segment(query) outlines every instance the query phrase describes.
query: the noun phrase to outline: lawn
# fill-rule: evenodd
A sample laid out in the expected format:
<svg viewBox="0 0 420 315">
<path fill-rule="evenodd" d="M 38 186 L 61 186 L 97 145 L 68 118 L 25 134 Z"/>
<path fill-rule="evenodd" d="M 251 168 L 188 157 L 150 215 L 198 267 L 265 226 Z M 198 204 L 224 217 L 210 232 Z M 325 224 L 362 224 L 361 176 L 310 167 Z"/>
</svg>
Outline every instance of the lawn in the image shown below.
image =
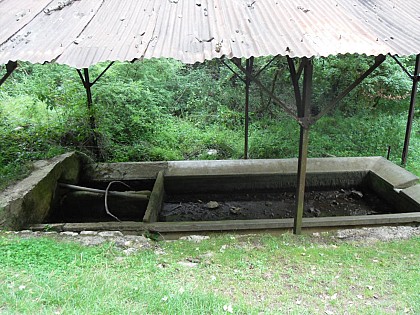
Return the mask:
<svg viewBox="0 0 420 315">
<path fill-rule="evenodd" d="M 277 314 L 420 314 L 420 237 L 414 237 L 407 240 L 379 241 L 342 241 L 328 234 L 297 236 L 286 234 L 278 236 L 266 235 L 221 235 L 196 243 L 188 241 L 151 241 L 142 249 L 129 255 L 114 243 L 110 242 L 96 246 L 83 246 L 75 242 L 45 236 L 24 238 L 13 233 L 0 232 L 0 314 Z"/>
</svg>

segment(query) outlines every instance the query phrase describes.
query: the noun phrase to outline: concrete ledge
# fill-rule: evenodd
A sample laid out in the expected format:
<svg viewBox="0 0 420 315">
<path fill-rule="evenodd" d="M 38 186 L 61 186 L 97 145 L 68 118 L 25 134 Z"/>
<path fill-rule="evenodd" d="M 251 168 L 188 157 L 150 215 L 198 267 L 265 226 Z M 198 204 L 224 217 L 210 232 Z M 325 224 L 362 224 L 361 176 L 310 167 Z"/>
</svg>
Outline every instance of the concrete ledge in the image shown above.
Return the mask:
<svg viewBox="0 0 420 315">
<path fill-rule="evenodd" d="M 408 171 L 389 161 L 383 158 L 379 158 L 370 170 L 374 174 L 383 181 L 386 182 L 395 189 L 402 189 L 407 188 L 415 184 L 419 181 L 418 177 Z"/>
<path fill-rule="evenodd" d="M 168 162 L 128 162 L 126 163 L 104 163 L 90 164 L 85 167 L 84 173 L 81 179 L 83 181 L 96 181 L 100 182 L 107 181 L 118 180 L 122 181 L 127 180 L 155 179 L 159 171 L 168 169 Z"/>
<path fill-rule="evenodd" d="M 166 177 L 187 176 L 199 176 L 234 175 L 265 174 L 274 174 L 278 175 L 289 174 L 297 175 L 297 158 L 292 159 L 269 159 L 247 160 L 222 160 L 200 161 L 174 161 L 168 162 L 168 168 L 165 174 Z M 312 158 L 308 159 L 307 173 L 313 173 L 367 172 L 382 158 L 378 157 L 350 157 L 348 158 Z"/>
<path fill-rule="evenodd" d="M 371 169 L 367 177 L 366 183 L 377 195 L 381 197 L 389 203 L 394 206 L 396 210 L 401 212 L 414 211 L 420 211 L 420 205 L 417 203 L 408 195 L 400 192 L 418 184 L 419 178 L 413 174 L 393 163 L 383 158 L 380 158 Z M 411 189 L 406 191 L 411 195 Z"/>
<path fill-rule="evenodd" d="M 401 207 L 405 209 L 405 212 L 409 211 L 410 212 L 416 211 L 420 212 L 420 184 L 417 184 L 412 186 L 401 191 L 400 190 L 401 202 Z"/>
<path fill-rule="evenodd" d="M 37 161 L 34 164 L 35 169 L 28 177 L 0 193 L 0 228 L 14 229 L 18 229 L 23 227 L 30 223 L 39 223 L 43 221 L 49 213 L 58 180 L 68 183 L 77 183 L 79 178 L 80 158 L 78 154 L 73 152 L 58 156 L 50 160 Z"/>
</svg>

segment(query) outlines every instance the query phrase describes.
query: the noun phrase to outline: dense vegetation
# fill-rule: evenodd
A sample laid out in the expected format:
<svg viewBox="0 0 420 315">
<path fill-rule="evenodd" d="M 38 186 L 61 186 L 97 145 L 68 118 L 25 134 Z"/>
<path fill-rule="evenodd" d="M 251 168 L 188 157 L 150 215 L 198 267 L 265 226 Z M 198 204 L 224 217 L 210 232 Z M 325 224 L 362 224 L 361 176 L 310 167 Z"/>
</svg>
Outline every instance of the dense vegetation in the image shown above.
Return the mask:
<svg viewBox="0 0 420 315">
<path fill-rule="evenodd" d="M 53 156 L 63 152 L 76 149 L 91 155 L 95 138 L 100 146 L 99 159 L 107 161 L 175 160 L 188 159 L 234 159 L 243 157 L 244 83 L 217 60 L 195 65 L 184 65 L 176 61 L 162 59 L 131 63 L 115 63 L 93 87 L 93 112 L 87 113 L 85 90 L 75 69 L 53 64 L 45 65 L 33 65 L 22 63 L 12 76 L 0 89 L 0 189 L 30 170 L 30 161 Z M 310 156 L 353 156 L 386 155 L 388 146 L 392 148 L 391 159 L 399 163 L 404 136 L 411 82 L 394 61 L 388 60 L 341 103 L 340 108 L 320 120 L 311 131 Z M 257 86 L 252 85 L 250 127 L 250 158 L 284 158 L 297 156 L 298 142 L 298 125 L 271 101 Z M 314 95 L 314 112 L 318 110 L 351 82 L 372 63 L 373 58 L 364 56 L 339 56 L 315 60 Z M 292 93 L 286 60 L 280 59 L 272 63 L 259 77 L 268 87 L 275 87 L 276 95 L 292 104 Z M 419 123 L 415 122 L 411 144 L 408 169 L 420 175 L 420 152 Z M 91 68 L 91 77 L 95 78 L 107 65 L 101 64 Z M 97 127 L 93 134 L 90 129 L 88 116 L 92 114 L 96 119 Z M 260 68 L 270 59 L 258 58 L 255 65 Z M 412 72 L 413 57 L 402 60 Z"/>
</svg>

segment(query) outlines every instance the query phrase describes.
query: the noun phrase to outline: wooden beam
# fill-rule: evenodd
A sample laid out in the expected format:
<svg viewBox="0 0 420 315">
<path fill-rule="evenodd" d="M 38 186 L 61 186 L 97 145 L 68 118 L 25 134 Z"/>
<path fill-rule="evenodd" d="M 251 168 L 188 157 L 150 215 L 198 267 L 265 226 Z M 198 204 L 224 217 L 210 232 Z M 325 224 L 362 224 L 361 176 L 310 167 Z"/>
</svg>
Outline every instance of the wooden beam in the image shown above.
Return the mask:
<svg viewBox="0 0 420 315">
<path fill-rule="evenodd" d="M 148 223 L 128 221 L 116 222 L 81 223 L 37 224 L 30 225 L 29 228 L 35 231 L 53 230 L 62 231 L 73 231 L 78 232 L 86 230 L 119 230 L 127 232 L 136 232 L 149 231 L 163 233 L 178 233 L 185 232 L 190 233 L 211 231 L 216 232 L 228 232 L 252 230 L 268 230 L 285 229 L 290 230 L 293 226 L 293 219 L 259 219 L 257 220 L 237 220 L 215 221 L 175 222 L 162 222 Z M 394 225 L 407 224 L 416 224 L 420 223 L 420 212 L 411 212 L 407 213 L 387 214 L 374 215 L 352 216 L 304 218 L 302 224 L 302 228 L 339 228 L 369 226 Z"/>
<path fill-rule="evenodd" d="M 300 129 L 299 154 L 298 161 L 297 187 L 296 198 L 296 208 L 294 220 L 293 233 L 296 234 L 301 234 L 303 213 L 304 211 L 304 200 L 306 181 L 306 175 L 308 154 L 309 138 L 309 125 L 301 124 Z M 311 117 L 311 107 L 313 68 L 312 60 L 305 58 L 301 61 L 304 65 L 303 92 L 300 113 L 301 114 L 300 118 L 306 119 Z"/>
<path fill-rule="evenodd" d="M 159 171 L 153 188 L 143 220 L 144 223 L 150 223 L 157 222 L 163 204 L 165 192 L 164 185 L 164 171 Z"/>
</svg>

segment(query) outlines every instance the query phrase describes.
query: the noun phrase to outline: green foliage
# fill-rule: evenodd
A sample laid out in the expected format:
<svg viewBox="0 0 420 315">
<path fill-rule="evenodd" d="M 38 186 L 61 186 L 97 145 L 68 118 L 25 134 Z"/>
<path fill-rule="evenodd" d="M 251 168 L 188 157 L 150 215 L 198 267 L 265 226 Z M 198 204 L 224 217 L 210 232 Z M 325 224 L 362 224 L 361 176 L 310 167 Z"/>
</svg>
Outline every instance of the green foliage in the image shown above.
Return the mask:
<svg viewBox="0 0 420 315">
<path fill-rule="evenodd" d="M 105 160 L 114 162 L 154 160 L 211 159 L 243 158 L 244 138 L 244 85 L 237 75 L 232 73 L 217 60 L 195 65 L 184 65 L 175 60 L 161 59 L 130 63 L 115 63 L 93 87 L 93 112 L 87 113 L 86 94 L 76 71 L 63 65 L 33 65 L 21 63 L 10 79 L 0 89 L 0 188 L 28 172 L 31 160 L 50 157 L 56 154 L 75 149 L 92 154 L 92 132 L 89 126 L 89 113 L 95 116 L 97 125 L 96 134 Z M 312 129 L 310 137 L 310 157 L 327 156 L 385 155 L 390 145 L 392 161 L 399 162 L 405 127 L 406 114 L 411 83 L 395 62 L 388 60 L 340 103 L 340 109 L 322 118 Z M 299 129 L 297 123 L 289 117 L 256 85 L 252 83 L 250 102 L 249 152 L 251 158 L 279 158 L 296 157 Z M 313 111 L 318 112 L 373 63 L 373 57 L 344 55 L 315 59 Z M 276 96 L 293 106 L 293 97 L 286 59 L 280 58 L 269 65 L 258 77 L 264 85 L 273 89 Z M 419 175 L 420 151 L 419 126 L 415 120 L 408 168 Z M 109 65 L 104 63 L 90 68 L 90 76 L 92 81 Z M 257 71 L 272 59 L 267 57 L 255 59 Z M 413 58 L 401 58 L 402 62 L 412 71 Z"/>
</svg>

